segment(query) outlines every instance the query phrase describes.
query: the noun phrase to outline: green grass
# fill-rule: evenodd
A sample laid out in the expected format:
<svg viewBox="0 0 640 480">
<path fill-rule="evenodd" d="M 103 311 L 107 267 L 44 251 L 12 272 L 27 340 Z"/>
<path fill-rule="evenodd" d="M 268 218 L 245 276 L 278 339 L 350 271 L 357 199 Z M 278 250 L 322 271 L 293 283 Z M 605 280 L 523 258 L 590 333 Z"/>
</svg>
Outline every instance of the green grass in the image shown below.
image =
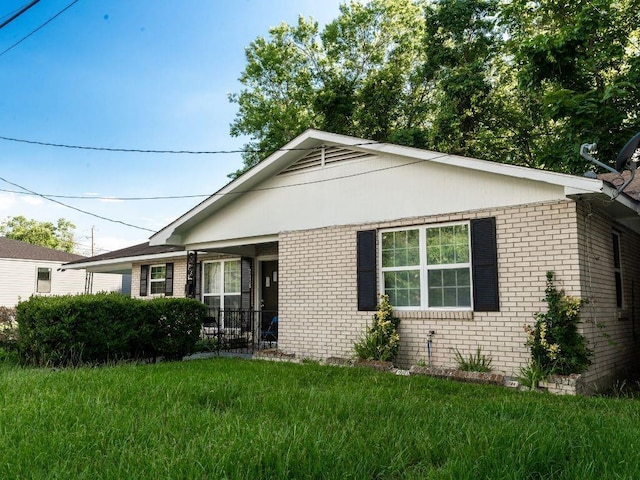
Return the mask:
<svg viewBox="0 0 640 480">
<path fill-rule="evenodd" d="M 636 400 L 562 397 L 418 377 L 404 377 L 361 369 L 214 358 L 189 362 L 52 371 L 20 369 L 0 365 L 0 479 L 116 479 L 321 478 L 325 479 L 420 478 L 449 479 L 573 479 L 640 478 L 640 404 Z"/>
</svg>

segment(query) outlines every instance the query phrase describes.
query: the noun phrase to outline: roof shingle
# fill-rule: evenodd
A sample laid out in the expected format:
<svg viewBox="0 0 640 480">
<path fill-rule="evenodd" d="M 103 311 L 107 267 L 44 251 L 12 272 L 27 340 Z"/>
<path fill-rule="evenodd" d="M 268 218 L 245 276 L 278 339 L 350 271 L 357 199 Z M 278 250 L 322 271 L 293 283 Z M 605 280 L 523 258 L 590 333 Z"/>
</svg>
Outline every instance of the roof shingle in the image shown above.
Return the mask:
<svg viewBox="0 0 640 480">
<path fill-rule="evenodd" d="M 80 255 L 73 254 L 28 243 L 3 237 L 0 237 L 0 258 L 35 260 L 62 262 L 68 262 L 86 258 Z"/>
</svg>

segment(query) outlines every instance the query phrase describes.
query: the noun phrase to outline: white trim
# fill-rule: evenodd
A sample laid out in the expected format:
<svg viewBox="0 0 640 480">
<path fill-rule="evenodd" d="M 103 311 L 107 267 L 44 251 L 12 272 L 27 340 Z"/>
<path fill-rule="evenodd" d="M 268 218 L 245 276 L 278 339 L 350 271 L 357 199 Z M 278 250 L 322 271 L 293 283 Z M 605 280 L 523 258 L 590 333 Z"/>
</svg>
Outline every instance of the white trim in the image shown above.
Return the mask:
<svg viewBox="0 0 640 480">
<path fill-rule="evenodd" d="M 150 261 L 175 258 L 180 259 L 187 256 L 187 251 L 181 251 L 179 252 L 170 252 L 158 254 L 152 254 L 126 257 L 103 260 L 99 260 L 77 264 L 68 265 L 63 263 L 62 265 L 64 269 L 75 270 L 85 269 L 96 266 L 100 267 L 105 266 L 114 265 L 112 266 L 120 265 L 124 266 L 128 264 L 130 269 L 134 262 L 137 263 L 151 263 Z"/>
<path fill-rule="evenodd" d="M 209 250 L 214 251 L 218 249 L 233 247 L 237 247 L 267 243 L 277 242 L 280 239 L 277 233 L 272 235 L 267 235 L 256 237 L 240 238 L 211 242 L 204 242 L 189 244 L 184 244 L 187 251 L 202 250 L 206 251 Z"/>
<path fill-rule="evenodd" d="M 378 278 L 379 294 L 384 294 L 384 273 L 396 271 L 418 271 L 420 280 L 420 306 L 394 306 L 394 310 L 403 311 L 473 311 L 473 276 L 472 259 L 471 228 L 470 221 L 453 221 L 455 222 L 426 223 L 378 230 L 377 238 L 378 246 L 377 250 L 378 262 Z M 470 277 L 470 307 L 429 307 L 429 297 L 428 276 L 429 270 L 458 269 L 461 268 L 468 268 Z M 469 253 L 469 261 L 465 263 L 436 265 L 430 266 L 427 261 L 427 229 L 456 226 L 457 225 L 466 225 Z M 382 267 L 382 235 L 389 232 L 408 231 L 417 229 L 419 237 L 419 258 L 420 264 L 416 266 L 396 267 Z"/>
<path fill-rule="evenodd" d="M 148 274 L 148 296 L 161 296 L 165 295 L 166 287 L 166 264 L 153 264 L 149 265 Z M 162 279 L 152 279 L 152 272 L 153 268 L 164 268 L 164 275 Z M 153 283 L 162 283 L 163 287 L 161 293 L 153 293 L 151 288 Z"/>
<path fill-rule="evenodd" d="M 620 310 L 624 309 L 625 302 L 624 287 L 624 279 L 622 269 L 622 249 L 621 236 L 619 232 L 613 229 L 612 233 L 613 243 L 614 263 L 613 267 L 614 273 L 614 284 L 617 292 L 618 285 L 617 284 L 617 274 L 619 275 L 620 281 L 620 290 L 621 296 L 620 300 L 620 305 L 617 304 L 617 293 L 616 296 L 616 308 Z M 615 265 L 615 254 L 617 253 L 619 263 L 619 267 Z"/>
<path fill-rule="evenodd" d="M 301 158 L 300 149 L 317 147 L 324 144 L 355 149 L 361 151 L 396 155 L 412 159 L 421 160 L 506 176 L 542 182 L 566 188 L 566 194 L 602 192 L 604 187 L 603 181 L 599 180 L 505 164 L 402 146 L 375 142 L 364 139 L 309 129 L 242 175 L 231 182 L 197 206 L 190 210 L 156 233 L 150 239 L 150 245 L 162 245 L 174 242 L 182 243 L 181 229 L 190 229 L 200 221 L 231 202 L 240 195 L 283 170 Z"/>
<path fill-rule="evenodd" d="M 35 293 L 40 294 L 51 294 L 53 285 L 53 268 L 49 267 L 36 266 L 36 278 Z M 40 281 L 39 276 L 40 270 L 48 270 L 49 276 L 48 283 L 49 281 L 49 291 L 40 291 L 39 289 Z"/>
<path fill-rule="evenodd" d="M 241 274 L 242 266 L 240 257 L 234 257 L 231 258 L 203 260 L 201 264 L 201 288 L 200 299 L 202 303 L 205 303 L 205 297 L 220 297 L 220 308 L 224 310 L 224 298 L 227 296 L 242 296 L 242 283 L 240 283 L 240 290 L 236 292 L 225 292 L 225 263 L 238 262 L 240 266 L 240 276 Z M 215 263 L 220 263 L 220 293 L 213 293 L 205 294 L 205 265 Z M 239 282 L 242 282 L 241 278 Z"/>
</svg>

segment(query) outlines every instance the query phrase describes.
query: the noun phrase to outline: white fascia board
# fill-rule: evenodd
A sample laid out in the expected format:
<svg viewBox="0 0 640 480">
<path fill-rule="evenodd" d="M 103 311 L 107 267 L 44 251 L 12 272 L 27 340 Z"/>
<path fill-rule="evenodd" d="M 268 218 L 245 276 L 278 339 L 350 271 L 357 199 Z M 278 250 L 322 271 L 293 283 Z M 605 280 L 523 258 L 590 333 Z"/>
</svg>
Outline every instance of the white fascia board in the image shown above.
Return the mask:
<svg viewBox="0 0 640 480">
<path fill-rule="evenodd" d="M 387 144 L 372 144 L 359 147 L 366 150 L 403 156 L 463 168 L 518 178 L 532 180 L 556 185 L 584 190 L 588 192 L 601 191 L 603 182 L 600 180 L 519 166 L 472 158 L 440 153 L 431 151 L 402 146 Z"/>
<path fill-rule="evenodd" d="M 66 269 L 75 270 L 88 269 L 86 268 L 112 266 L 114 267 L 128 264 L 130 265 L 135 262 L 138 263 L 146 261 L 151 262 L 157 260 L 161 260 L 175 258 L 179 259 L 186 256 L 187 252 L 183 251 L 181 252 L 171 252 L 156 254 L 135 256 L 102 260 L 70 265 L 62 265 Z"/>
<path fill-rule="evenodd" d="M 298 159 L 300 155 L 299 150 L 310 148 L 324 144 L 355 148 L 362 151 L 394 155 L 449 165 L 511 177 L 543 182 L 585 192 L 602 192 L 603 181 L 599 180 L 505 164 L 484 160 L 440 153 L 416 148 L 383 143 L 344 135 L 309 129 L 282 147 L 277 151 L 195 207 L 155 234 L 150 239 L 149 245 L 182 244 L 182 238 L 178 229 L 198 220 L 198 217 L 206 212 L 211 214 L 211 208 L 221 208 L 234 195 L 239 195 L 274 175 Z"/>
<path fill-rule="evenodd" d="M 192 220 L 202 213 L 210 209 L 213 205 L 225 203 L 233 195 L 241 195 L 245 190 L 249 190 L 257 184 L 269 178 L 299 158 L 299 149 L 312 148 L 320 144 L 322 139 L 316 137 L 335 137 L 334 134 L 312 130 L 308 130 L 303 133 L 242 175 L 226 185 L 195 207 L 150 237 L 149 242 L 150 246 L 155 246 L 169 244 L 181 244 L 181 237 L 175 230 Z M 350 139 L 353 137 L 338 137 Z"/>
<path fill-rule="evenodd" d="M 233 239 L 221 241 L 209 242 L 204 242 L 186 245 L 185 248 L 191 251 L 195 250 L 198 251 L 214 251 L 217 249 L 254 245 L 265 243 L 277 242 L 280 237 L 276 234 L 247 238 Z"/>
</svg>

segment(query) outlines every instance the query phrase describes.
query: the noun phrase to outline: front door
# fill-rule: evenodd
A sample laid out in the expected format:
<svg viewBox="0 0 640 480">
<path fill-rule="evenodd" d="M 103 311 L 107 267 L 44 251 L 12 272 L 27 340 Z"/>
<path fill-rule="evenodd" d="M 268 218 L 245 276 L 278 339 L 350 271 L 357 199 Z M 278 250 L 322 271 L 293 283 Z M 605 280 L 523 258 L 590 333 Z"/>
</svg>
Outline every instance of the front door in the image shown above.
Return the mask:
<svg viewBox="0 0 640 480">
<path fill-rule="evenodd" d="M 261 269 L 260 308 L 262 312 L 262 319 L 261 323 L 262 335 L 262 341 L 277 342 L 278 312 L 278 260 L 261 261 Z"/>
</svg>

